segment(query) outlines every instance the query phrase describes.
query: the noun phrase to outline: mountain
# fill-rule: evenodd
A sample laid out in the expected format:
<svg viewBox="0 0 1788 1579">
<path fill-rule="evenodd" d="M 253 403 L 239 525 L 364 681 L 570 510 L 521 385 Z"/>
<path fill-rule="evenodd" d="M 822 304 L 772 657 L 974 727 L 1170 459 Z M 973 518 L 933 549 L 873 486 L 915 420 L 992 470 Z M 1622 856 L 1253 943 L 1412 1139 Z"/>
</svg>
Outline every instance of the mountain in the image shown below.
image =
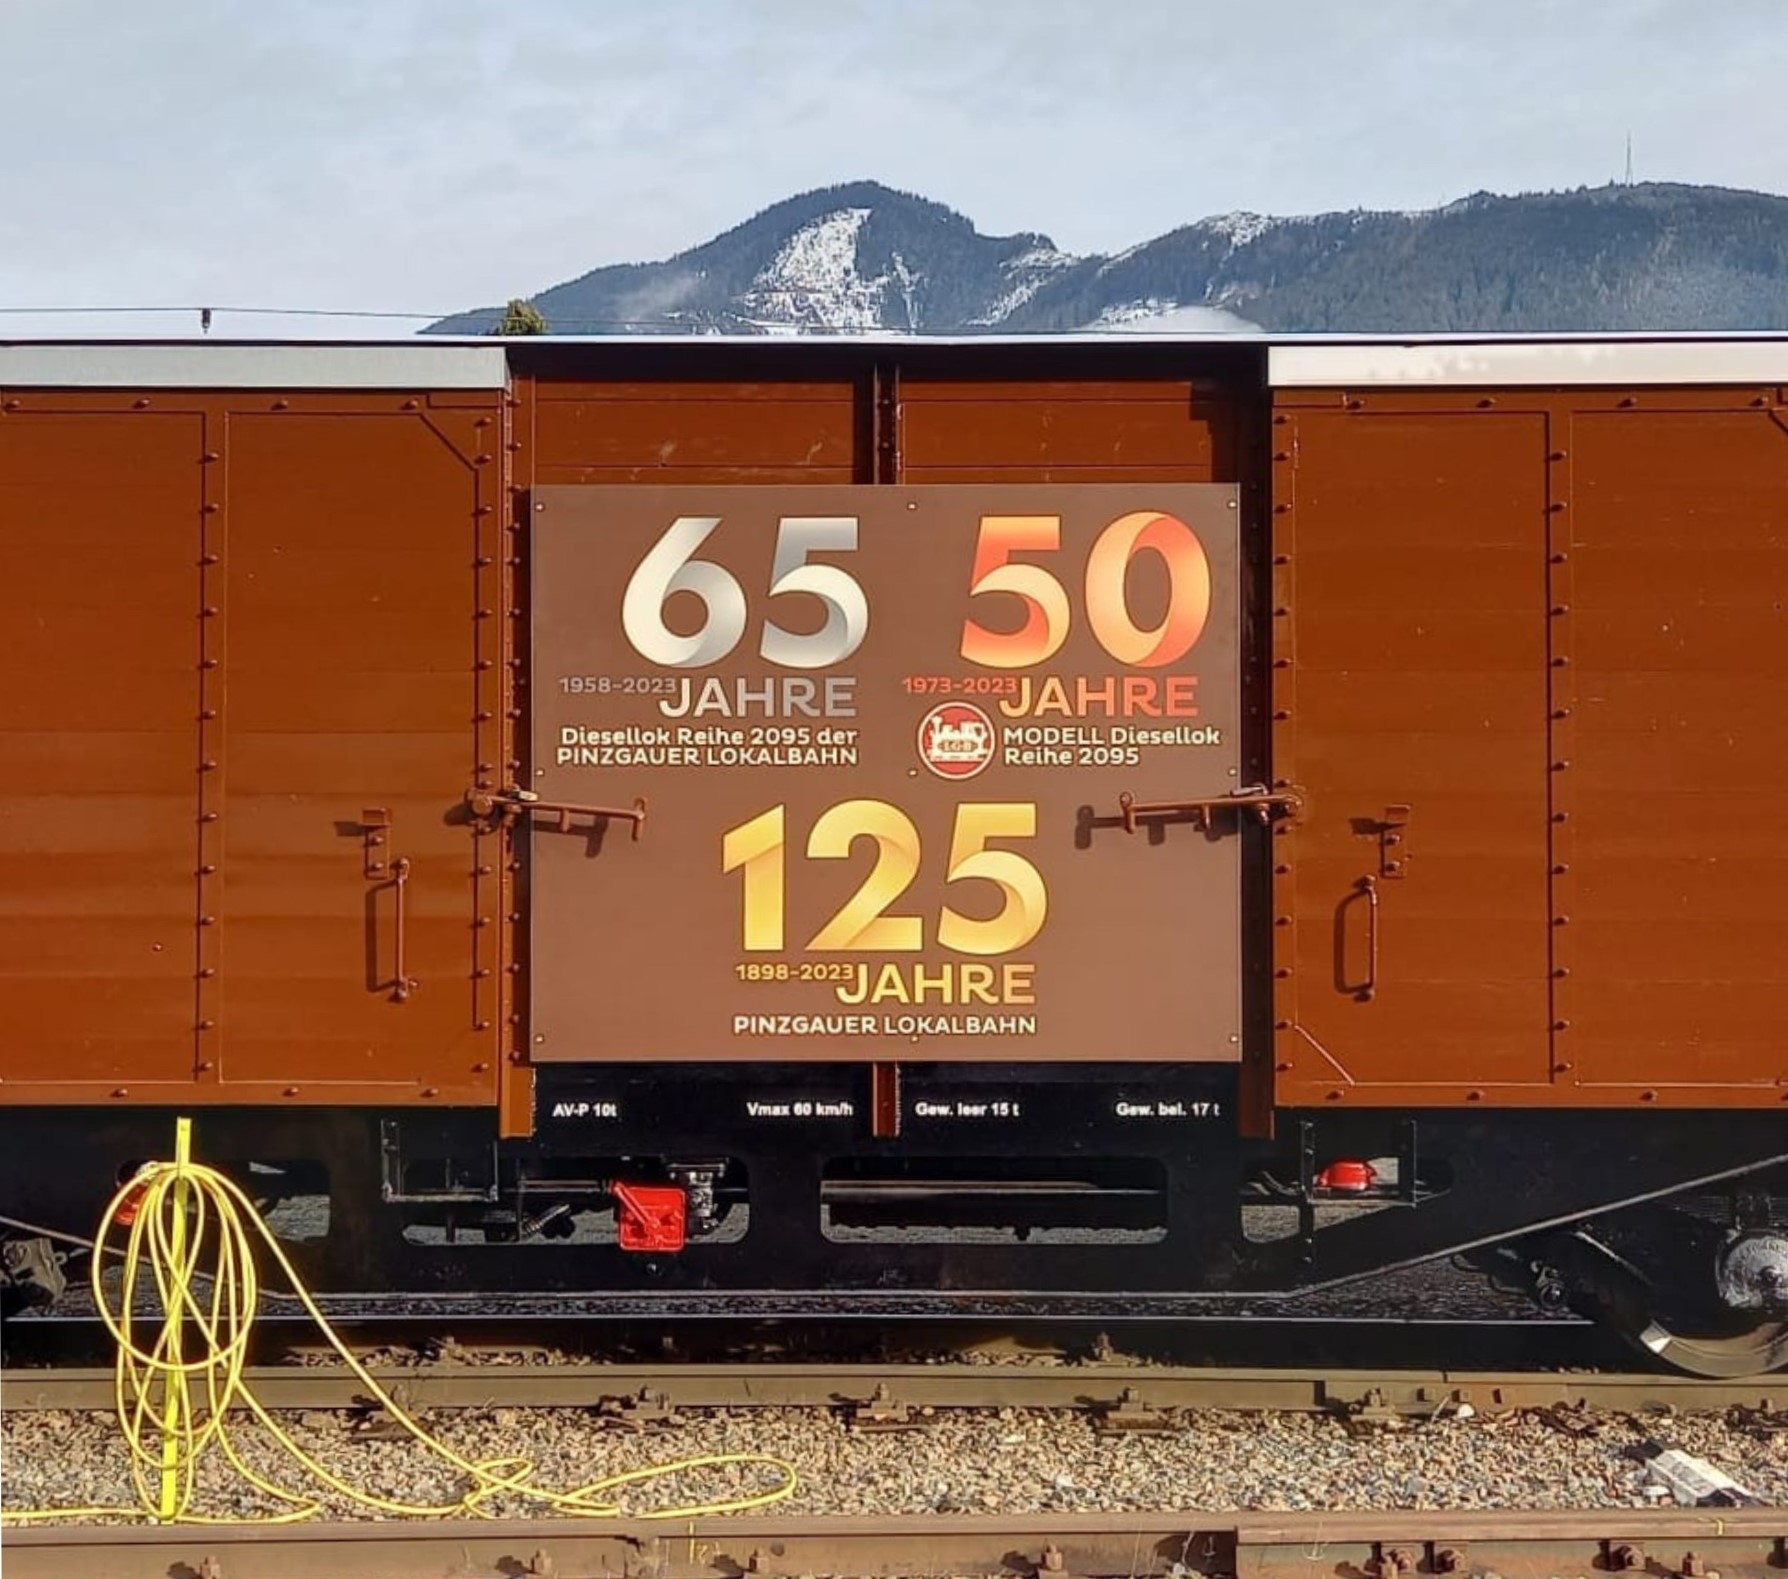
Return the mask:
<svg viewBox="0 0 1788 1579">
<path fill-rule="evenodd" d="M 563 333 L 696 332 L 754 333 L 879 329 L 932 333 L 996 323 L 1058 272 L 1076 262 L 1043 235 L 983 236 L 966 218 L 939 204 L 868 181 L 812 191 L 777 204 L 712 240 L 662 262 L 603 267 L 531 297 L 554 331 Z M 484 333 L 501 319 L 500 308 L 451 316 L 430 328 L 437 333 Z"/>
<path fill-rule="evenodd" d="M 1283 332 L 1591 331 L 1788 329 L 1788 197 L 1716 187 L 1650 183 L 1509 196 L 1480 193 L 1434 210 L 1404 213 L 1355 211 L 1288 218 L 1238 213 L 1200 220 L 1112 256 L 1072 257 L 1041 233 L 983 236 L 967 218 L 939 204 L 871 182 L 856 182 L 790 197 L 703 245 L 661 262 L 602 267 L 531 298 L 557 333 L 797 333 L 872 330 L 927 334 L 1261 328 Z M 430 332 L 483 334 L 497 325 L 502 309 L 482 309 L 443 319 Z"/>
</svg>

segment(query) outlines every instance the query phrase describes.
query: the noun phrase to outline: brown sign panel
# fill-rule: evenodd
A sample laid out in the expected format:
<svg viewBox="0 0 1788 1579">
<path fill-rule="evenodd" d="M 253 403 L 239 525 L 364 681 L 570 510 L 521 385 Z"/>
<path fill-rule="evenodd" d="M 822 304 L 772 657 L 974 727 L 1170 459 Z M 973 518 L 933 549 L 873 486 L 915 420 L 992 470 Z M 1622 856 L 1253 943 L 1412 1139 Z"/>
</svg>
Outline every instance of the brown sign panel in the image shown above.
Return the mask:
<svg viewBox="0 0 1788 1579">
<path fill-rule="evenodd" d="M 1239 1038 L 1239 865 L 1233 822 L 1149 821 L 1126 833 L 1119 796 L 1160 803 L 1238 790 L 1238 508 L 1231 486 L 1005 486 L 736 488 L 554 487 L 534 491 L 532 515 L 532 790 L 543 804 L 530 818 L 531 1045 L 539 1061 L 774 1059 L 1234 1060 Z M 628 809 L 644 802 L 643 824 L 549 806 Z"/>
</svg>

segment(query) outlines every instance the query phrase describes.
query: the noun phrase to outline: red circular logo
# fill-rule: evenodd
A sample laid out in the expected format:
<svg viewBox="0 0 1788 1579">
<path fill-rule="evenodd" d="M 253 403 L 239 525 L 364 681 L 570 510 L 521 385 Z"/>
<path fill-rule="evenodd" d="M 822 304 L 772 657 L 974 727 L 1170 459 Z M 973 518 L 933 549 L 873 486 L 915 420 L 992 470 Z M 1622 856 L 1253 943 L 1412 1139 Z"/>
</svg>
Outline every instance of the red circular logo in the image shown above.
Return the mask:
<svg viewBox="0 0 1788 1579">
<path fill-rule="evenodd" d="M 918 754 L 926 766 L 938 776 L 954 780 L 968 779 L 981 772 L 994 758 L 995 728 L 988 716 L 973 704 L 954 702 L 934 707 L 920 722 L 917 735 Z"/>
</svg>

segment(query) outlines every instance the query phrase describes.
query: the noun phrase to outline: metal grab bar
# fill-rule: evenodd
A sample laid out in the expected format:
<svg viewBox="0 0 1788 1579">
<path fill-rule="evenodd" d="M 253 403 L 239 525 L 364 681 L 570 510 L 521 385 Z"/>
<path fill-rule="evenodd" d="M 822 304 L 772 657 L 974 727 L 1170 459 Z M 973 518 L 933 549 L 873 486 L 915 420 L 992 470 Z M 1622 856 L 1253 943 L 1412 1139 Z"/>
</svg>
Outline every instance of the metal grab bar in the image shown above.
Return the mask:
<svg viewBox="0 0 1788 1579">
<path fill-rule="evenodd" d="M 419 984 L 407 973 L 406 914 L 407 886 L 411 871 L 411 860 L 407 857 L 401 857 L 390 863 L 391 881 L 394 893 L 395 931 L 394 981 L 392 991 L 392 1001 L 399 1003 L 407 1002 L 413 989 Z"/>
<path fill-rule="evenodd" d="M 1379 965 L 1379 925 L 1380 897 L 1378 876 L 1368 874 L 1358 880 L 1358 890 L 1366 896 L 1368 917 L 1367 975 L 1363 984 L 1355 990 L 1355 997 L 1362 1002 L 1371 1002 L 1376 996 Z"/>
<path fill-rule="evenodd" d="M 475 817 L 494 818 L 505 824 L 513 824 L 525 813 L 536 811 L 557 814 L 559 832 L 568 832 L 571 817 L 581 815 L 600 820 L 626 820 L 632 824 L 632 840 L 639 840 L 647 814 L 647 803 L 644 797 L 636 797 L 631 808 L 609 807 L 544 800 L 531 792 L 512 788 L 503 791 L 476 788 L 466 791 L 465 802 Z"/>
</svg>

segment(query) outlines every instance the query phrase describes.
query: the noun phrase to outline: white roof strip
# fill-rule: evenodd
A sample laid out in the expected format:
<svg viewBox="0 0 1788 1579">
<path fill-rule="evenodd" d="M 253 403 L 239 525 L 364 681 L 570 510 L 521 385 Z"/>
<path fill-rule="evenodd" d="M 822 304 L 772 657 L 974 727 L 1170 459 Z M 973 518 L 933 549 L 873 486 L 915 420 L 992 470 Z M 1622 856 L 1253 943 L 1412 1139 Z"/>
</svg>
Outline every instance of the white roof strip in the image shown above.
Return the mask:
<svg viewBox="0 0 1788 1579">
<path fill-rule="evenodd" d="M 1272 345 L 1268 352 L 1268 379 L 1272 387 L 1359 387 L 1615 385 L 1743 385 L 1788 383 L 1788 341 L 1551 341 L 1547 342 Z"/>
<path fill-rule="evenodd" d="M 507 356 L 502 345 L 249 345 L 209 344 L 165 345 L 0 343 L 0 388 L 61 387 L 426 390 L 506 388 Z"/>
</svg>

